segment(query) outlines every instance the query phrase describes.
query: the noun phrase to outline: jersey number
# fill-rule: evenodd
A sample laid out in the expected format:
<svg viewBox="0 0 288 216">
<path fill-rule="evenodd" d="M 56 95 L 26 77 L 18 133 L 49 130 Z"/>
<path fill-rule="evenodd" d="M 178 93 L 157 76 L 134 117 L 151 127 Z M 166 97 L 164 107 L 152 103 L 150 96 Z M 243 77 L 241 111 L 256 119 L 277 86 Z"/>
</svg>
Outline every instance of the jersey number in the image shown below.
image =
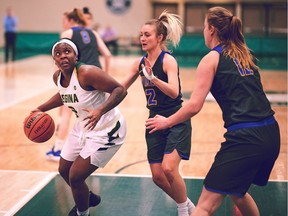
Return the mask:
<svg viewBox="0 0 288 216">
<path fill-rule="evenodd" d="M 247 68 L 243 69 L 242 67 L 238 62 L 236 58 L 233 59 L 233 60 L 235 64 L 236 65 L 239 72 L 241 76 L 247 76 L 252 75 L 254 74 L 253 70 Z"/>
<path fill-rule="evenodd" d="M 85 44 L 89 44 L 91 41 L 90 37 L 88 32 L 84 30 L 83 29 L 80 33 L 82 38 L 83 43 Z"/>
<path fill-rule="evenodd" d="M 157 105 L 157 100 L 155 100 L 156 93 L 155 93 L 154 89 L 146 89 L 145 92 L 147 96 L 148 99 L 147 100 L 148 106 Z"/>
</svg>

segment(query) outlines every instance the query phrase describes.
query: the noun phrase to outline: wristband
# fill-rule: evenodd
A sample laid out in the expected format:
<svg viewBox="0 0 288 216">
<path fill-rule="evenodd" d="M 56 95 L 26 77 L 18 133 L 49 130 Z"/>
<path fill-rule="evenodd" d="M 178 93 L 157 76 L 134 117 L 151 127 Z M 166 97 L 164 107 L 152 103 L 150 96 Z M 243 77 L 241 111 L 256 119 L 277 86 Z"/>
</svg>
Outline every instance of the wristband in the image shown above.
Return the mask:
<svg viewBox="0 0 288 216">
<path fill-rule="evenodd" d="M 154 74 L 153 73 L 152 68 L 151 71 L 152 71 L 151 75 L 147 74 L 149 73 L 147 72 L 145 67 L 143 67 L 142 70 L 143 73 L 146 78 L 151 81 L 151 80 L 155 78 Z"/>
</svg>

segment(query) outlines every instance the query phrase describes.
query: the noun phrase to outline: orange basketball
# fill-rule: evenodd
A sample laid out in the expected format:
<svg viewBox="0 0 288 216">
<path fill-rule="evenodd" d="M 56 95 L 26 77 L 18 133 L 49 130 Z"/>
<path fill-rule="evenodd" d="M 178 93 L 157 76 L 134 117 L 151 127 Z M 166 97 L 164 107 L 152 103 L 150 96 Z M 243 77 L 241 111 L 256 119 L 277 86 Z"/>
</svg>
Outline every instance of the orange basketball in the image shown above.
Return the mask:
<svg viewBox="0 0 288 216">
<path fill-rule="evenodd" d="M 53 135 L 55 130 L 55 125 L 54 121 L 51 116 L 44 112 L 34 112 L 29 115 L 29 116 L 25 118 L 24 123 L 24 132 L 28 139 L 32 141 L 37 143 L 41 143 L 46 141 L 50 139 Z"/>
</svg>

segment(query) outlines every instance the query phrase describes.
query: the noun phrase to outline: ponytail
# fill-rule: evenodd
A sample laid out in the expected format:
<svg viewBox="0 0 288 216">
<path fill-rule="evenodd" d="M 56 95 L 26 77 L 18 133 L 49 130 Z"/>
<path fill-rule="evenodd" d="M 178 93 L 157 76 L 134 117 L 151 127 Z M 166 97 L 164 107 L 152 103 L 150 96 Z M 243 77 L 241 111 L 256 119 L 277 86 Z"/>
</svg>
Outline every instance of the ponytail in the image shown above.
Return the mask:
<svg viewBox="0 0 288 216">
<path fill-rule="evenodd" d="M 159 35 L 163 35 L 163 38 L 161 44 L 161 49 L 166 50 L 167 50 L 167 45 L 170 40 L 175 48 L 179 43 L 182 35 L 182 23 L 179 16 L 175 14 L 170 13 L 165 10 L 161 13 L 161 14 L 158 19 L 153 19 L 145 23 L 145 24 L 150 25 L 155 25 L 156 29 L 156 33 L 159 37 Z"/>
</svg>

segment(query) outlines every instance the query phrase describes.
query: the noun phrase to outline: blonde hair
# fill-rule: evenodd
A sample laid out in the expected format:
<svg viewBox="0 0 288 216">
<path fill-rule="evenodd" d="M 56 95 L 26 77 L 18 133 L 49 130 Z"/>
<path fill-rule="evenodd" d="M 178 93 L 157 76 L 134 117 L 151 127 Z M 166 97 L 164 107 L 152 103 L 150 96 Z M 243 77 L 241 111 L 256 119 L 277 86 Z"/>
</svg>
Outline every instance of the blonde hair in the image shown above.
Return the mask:
<svg viewBox="0 0 288 216">
<path fill-rule="evenodd" d="M 182 34 L 182 28 L 183 24 L 182 23 L 179 15 L 170 13 L 166 10 L 164 10 L 160 15 L 158 19 L 154 19 L 150 20 L 145 23 L 147 25 L 155 25 L 156 29 L 156 35 L 163 35 L 163 38 L 161 43 L 161 47 L 163 50 L 167 50 L 167 47 L 168 41 L 171 41 L 174 47 L 177 47 L 180 41 Z"/>
<path fill-rule="evenodd" d="M 242 23 L 240 19 L 235 16 L 228 10 L 222 7 L 213 7 L 208 10 L 206 17 L 209 26 L 213 26 L 216 30 L 220 42 L 224 47 L 224 54 L 232 59 L 236 58 L 239 62 L 242 67 L 250 69 L 258 69 L 257 65 L 253 62 L 255 60 L 245 42 L 244 36 L 242 33 Z"/>
</svg>

